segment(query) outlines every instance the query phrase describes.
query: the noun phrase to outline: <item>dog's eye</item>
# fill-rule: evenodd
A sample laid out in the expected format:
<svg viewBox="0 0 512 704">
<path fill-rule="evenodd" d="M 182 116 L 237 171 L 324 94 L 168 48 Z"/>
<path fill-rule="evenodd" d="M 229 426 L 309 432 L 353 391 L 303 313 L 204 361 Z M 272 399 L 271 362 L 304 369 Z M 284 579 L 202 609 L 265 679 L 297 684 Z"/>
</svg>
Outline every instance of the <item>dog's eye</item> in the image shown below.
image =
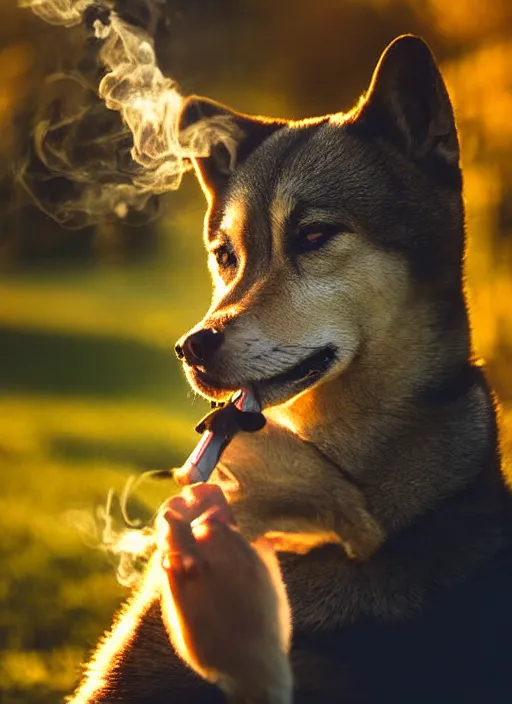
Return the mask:
<svg viewBox="0 0 512 704">
<path fill-rule="evenodd" d="M 237 264 L 237 258 L 229 244 L 226 243 L 219 246 L 213 250 L 213 254 L 220 268 L 235 267 Z"/>
<path fill-rule="evenodd" d="M 339 226 L 323 225 L 315 225 L 304 229 L 298 233 L 298 246 L 301 251 L 306 252 L 316 250 L 323 246 L 323 245 L 335 235 L 343 230 Z"/>
</svg>

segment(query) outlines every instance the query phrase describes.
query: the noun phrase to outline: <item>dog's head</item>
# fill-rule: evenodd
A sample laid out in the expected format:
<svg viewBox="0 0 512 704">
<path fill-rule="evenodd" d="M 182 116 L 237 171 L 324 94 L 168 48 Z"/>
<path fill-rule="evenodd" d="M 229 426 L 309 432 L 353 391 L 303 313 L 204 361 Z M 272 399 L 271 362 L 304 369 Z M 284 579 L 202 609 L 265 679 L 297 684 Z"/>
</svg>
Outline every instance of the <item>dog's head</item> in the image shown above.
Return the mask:
<svg viewBox="0 0 512 704">
<path fill-rule="evenodd" d="M 395 331 L 410 301 L 431 297 L 441 299 L 460 289 L 464 240 L 458 143 L 452 108 L 441 76 L 427 44 L 414 36 L 401 36 L 383 53 L 366 94 L 351 112 L 296 122 L 249 117 L 202 98 L 189 98 L 181 118 L 182 129 L 207 116 L 230 115 L 239 133 L 231 153 L 223 144 L 213 148 L 209 157 L 195 160 L 196 171 L 208 201 L 205 236 L 213 282 L 213 301 L 204 319 L 179 341 L 176 349 L 192 385 L 205 396 L 217 400 L 238 387 L 252 385 L 266 406 L 280 404 L 343 373 L 362 355 L 379 352 L 379 345 Z"/>
</svg>

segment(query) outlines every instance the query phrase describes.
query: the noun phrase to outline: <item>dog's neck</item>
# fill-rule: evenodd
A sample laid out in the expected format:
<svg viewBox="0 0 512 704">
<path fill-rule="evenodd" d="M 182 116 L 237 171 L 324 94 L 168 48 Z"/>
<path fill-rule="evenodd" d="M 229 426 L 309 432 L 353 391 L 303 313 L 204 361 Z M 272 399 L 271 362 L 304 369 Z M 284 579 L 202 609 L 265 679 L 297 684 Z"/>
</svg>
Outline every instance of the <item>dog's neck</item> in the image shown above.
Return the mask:
<svg viewBox="0 0 512 704">
<path fill-rule="evenodd" d="M 417 418 L 420 422 L 425 412 L 421 402 L 423 390 L 444 383 L 453 385 L 453 381 L 469 363 L 471 352 L 469 326 L 464 299 L 461 294 L 456 311 L 450 317 L 450 323 L 441 325 L 432 314 L 432 306 L 418 304 L 411 307 L 381 338 L 367 343 L 353 363 L 346 371 L 334 378 L 321 383 L 309 391 L 285 404 L 270 410 L 268 414 L 272 419 L 289 427 L 303 439 L 313 443 L 335 462 L 358 474 L 368 452 L 384 439 L 402 436 L 405 428 L 410 428 Z"/>
</svg>

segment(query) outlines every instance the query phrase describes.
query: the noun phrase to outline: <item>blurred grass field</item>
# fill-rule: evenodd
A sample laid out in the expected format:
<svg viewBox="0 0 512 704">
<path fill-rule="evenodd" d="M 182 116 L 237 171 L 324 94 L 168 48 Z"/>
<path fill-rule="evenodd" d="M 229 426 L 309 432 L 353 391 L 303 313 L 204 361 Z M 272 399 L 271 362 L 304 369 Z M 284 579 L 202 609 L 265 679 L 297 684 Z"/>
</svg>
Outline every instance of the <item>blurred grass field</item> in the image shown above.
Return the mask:
<svg viewBox="0 0 512 704">
<path fill-rule="evenodd" d="M 193 425 L 207 407 L 189 391 L 172 350 L 174 340 L 201 316 L 207 301 L 206 276 L 192 287 L 190 276 L 176 274 L 170 283 L 157 269 L 45 276 L 4 279 L 0 285 L 0 470 L 3 484 L 0 499 L 0 560 L 0 698 L 1 704 L 58 702 L 71 691 L 79 675 L 81 663 L 111 620 L 112 613 L 128 591 L 116 581 L 114 561 L 99 548 L 100 536 L 92 531 L 97 508 L 105 504 L 110 487 L 120 493 L 128 477 L 146 470 L 180 465 L 196 441 Z M 173 488 L 170 482 L 147 482 L 136 493 L 131 511 L 144 519 Z"/>
</svg>

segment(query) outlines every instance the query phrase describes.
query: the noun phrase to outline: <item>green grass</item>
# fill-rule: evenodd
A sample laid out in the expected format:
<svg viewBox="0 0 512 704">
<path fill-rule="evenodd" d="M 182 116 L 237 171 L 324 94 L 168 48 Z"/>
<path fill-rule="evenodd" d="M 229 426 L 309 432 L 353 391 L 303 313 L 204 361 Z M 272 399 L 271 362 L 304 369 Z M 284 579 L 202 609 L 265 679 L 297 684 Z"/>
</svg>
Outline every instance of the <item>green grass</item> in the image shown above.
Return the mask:
<svg viewBox="0 0 512 704">
<path fill-rule="evenodd" d="M 192 425 L 206 411 L 206 404 L 191 395 L 172 351 L 173 341 L 201 317 L 206 301 L 204 281 L 183 300 L 175 299 L 180 289 L 153 272 L 132 271 L 121 274 L 108 272 L 70 277 L 11 279 L 0 284 L 0 474 L 1 478 L 0 511 L 0 699 L 2 703 L 56 703 L 73 690 L 82 664 L 128 591 L 117 583 L 114 560 L 101 547 L 98 514 L 111 488 L 120 494 L 128 478 L 147 470 L 180 465 L 197 440 Z M 145 520 L 174 488 L 170 481 L 147 481 L 137 489 L 129 507 L 132 515 Z"/>
</svg>

